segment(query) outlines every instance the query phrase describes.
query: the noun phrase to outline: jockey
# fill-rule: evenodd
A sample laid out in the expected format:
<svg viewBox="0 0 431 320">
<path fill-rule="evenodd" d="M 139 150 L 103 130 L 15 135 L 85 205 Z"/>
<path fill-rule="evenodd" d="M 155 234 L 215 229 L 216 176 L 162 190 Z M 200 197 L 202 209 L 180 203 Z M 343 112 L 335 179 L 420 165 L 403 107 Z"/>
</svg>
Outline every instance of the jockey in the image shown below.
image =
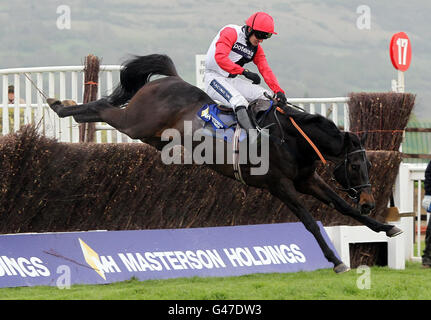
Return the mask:
<svg viewBox="0 0 431 320">
<path fill-rule="evenodd" d="M 250 16 L 246 21 L 246 25 L 240 26 L 231 24 L 223 27 L 218 33 L 212 42 L 207 52 L 206 59 L 204 80 L 206 93 L 212 98 L 232 107 L 236 114 L 238 121 L 242 128 L 248 130 L 254 128 L 247 112 L 249 102 L 259 98 L 266 99 L 264 93 L 268 91 L 259 85 L 261 80 L 259 75 L 244 68 L 244 64 L 253 61 L 256 65 L 265 82 L 275 94 L 278 101 L 286 103 L 285 92 L 281 89 L 275 76 L 268 64 L 263 50 L 260 44 L 265 39 L 269 39 L 273 34 L 277 34 L 274 30 L 274 25 L 273 18 L 265 12 L 257 12 Z M 253 82 L 236 77 L 242 75 Z"/>
</svg>

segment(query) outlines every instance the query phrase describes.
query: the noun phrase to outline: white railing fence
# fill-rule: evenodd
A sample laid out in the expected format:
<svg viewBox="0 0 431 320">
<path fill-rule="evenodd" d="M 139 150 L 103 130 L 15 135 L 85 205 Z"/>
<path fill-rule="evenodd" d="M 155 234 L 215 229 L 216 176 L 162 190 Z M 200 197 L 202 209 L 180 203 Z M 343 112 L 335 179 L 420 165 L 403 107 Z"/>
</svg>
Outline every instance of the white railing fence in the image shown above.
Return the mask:
<svg viewBox="0 0 431 320">
<path fill-rule="evenodd" d="M 48 96 L 62 100 L 70 99 L 82 104 L 84 89 L 84 66 L 64 66 L 62 67 L 18 68 L 0 70 L 1 82 L 0 81 L 2 95 L 0 100 L 1 114 L 1 134 L 3 135 L 17 131 L 22 125 L 35 124 L 42 133 L 49 137 L 55 138 L 62 142 L 79 142 L 79 124 L 74 121 L 72 117 L 60 119 L 47 105 L 44 98 L 38 89 Z M 99 75 L 98 98 L 110 94 L 118 81 L 121 66 L 115 65 L 101 65 Z M 128 137 L 120 133 L 106 124 L 96 123 L 96 142 L 134 142 Z M 15 98 L 13 103 L 9 103 L 8 96 L 8 86 L 13 84 Z"/>
<path fill-rule="evenodd" d="M 348 105 L 349 97 L 334 97 L 332 98 L 288 98 L 289 102 L 298 106 L 304 109 L 308 112 L 312 114 L 320 114 L 332 120 L 338 127 L 343 128 L 344 131 L 348 131 L 350 126 L 349 125 L 349 112 Z"/>
<path fill-rule="evenodd" d="M 1 134 L 3 135 L 18 131 L 22 125 L 34 123 L 44 135 L 57 139 L 61 142 L 79 142 L 79 125 L 70 117 L 60 119 L 48 106 L 39 90 L 49 97 L 54 97 L 60 100 L 75 100 L 78 104 L 83 102 L 84 82 L 83 66 L 64 66 L 62 67 L 50 67 L 28 68 L 0 69 L 0 75 L 2 79 L 0 84 L 2 96 L 0 100 Z M 340 127 L 347 131 L 349 127 L 347 97 L 337 97 L 333 98 L 292 98 L 288 100 L 313 114 L 318 113 L 331 119 Z M 101 65 L 100 70 L 98 92 L 98 98 L 110 94 L 115 86 L 119 81 L 119 72 L 122 66 L 114 65 Z M 135 142 L 106 124 L 96 123 L 96 142 Z M 14 85 L 15 99 L 13 103 L 8 102 L 8 85 Z"/>
<path fill-rule="evenodd" d="M 422 203 L 423 193 L 422 184 L 425 178 L 425 171 L 427 164 L 423 164 L 401 163 L 395 186 L 394 195 L 395 204 L 398 208 L 400 214 L 405 214 L 414 213 L 416 217 L 407 217 L 402 219 L 409 219 L 409 229 L 403 231 L 406 232 L 407 242 L 410 247 L 408 250 L 411 253 L 410 258 L 416 261 L 420 261 L 423 249 L 424 249 L 421 245 L 421 240 L 424 235 L 421 229 L 422 227 L 427 225 L 431 215 L 428 213 L 424 214 L 421 203 Z M 416 250 L 413 250 L 413 243 L 416 243 L 417 247 Z"/>
</svg>

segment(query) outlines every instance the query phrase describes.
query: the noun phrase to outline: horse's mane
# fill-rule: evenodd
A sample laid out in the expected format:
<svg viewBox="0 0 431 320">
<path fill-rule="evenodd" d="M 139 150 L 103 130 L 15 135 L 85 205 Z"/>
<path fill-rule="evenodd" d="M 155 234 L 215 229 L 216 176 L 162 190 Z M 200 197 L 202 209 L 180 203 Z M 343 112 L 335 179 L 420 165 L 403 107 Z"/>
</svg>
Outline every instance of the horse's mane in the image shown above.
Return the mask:
<svg viewBox="0 0 431 320">
<path fill-rule="evenodd" d="M 332 150 L 332 154 L 337 154 L 343 150 L 345 146 L 345 133 L 338 128 L 333 121 L 319 114 L 312 114 L 291 109 L 288 114 L 303 130 L 309 134 L 310 138 L 313 136 L 315 142 L 319 144 L 319 148 L 327 151 Z"/>
<path fill-rule="evenodd" d="M 301 112 L 294 110 L 288 113 L 291 117 L 299 124 L 303 126 L 312 126 L 320 128 L 323 131 L 332 136 L 338 136 L 342 133 L 338 128 L 333 121 L 319 114 L 311 114 L 307 112 Z"/>
</svg>

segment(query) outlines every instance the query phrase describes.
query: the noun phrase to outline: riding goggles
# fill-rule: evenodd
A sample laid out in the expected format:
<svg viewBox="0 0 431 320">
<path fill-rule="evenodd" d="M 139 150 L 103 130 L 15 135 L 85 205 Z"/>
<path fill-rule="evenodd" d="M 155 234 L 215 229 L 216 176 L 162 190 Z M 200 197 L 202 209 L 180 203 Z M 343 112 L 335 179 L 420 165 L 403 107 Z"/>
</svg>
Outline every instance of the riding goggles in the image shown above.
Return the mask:
<svg viewBox="0 0 431 320">
<path fill-rule="evenodd" d="M 261 31 L 258 31 L 254 30 L 254 35 L 255 35 L 257 39 L 261 39 L 261 40 L 265 39 L 269 39 L 272 35 L 272 33 L 265 32 Z"/>
</svg>

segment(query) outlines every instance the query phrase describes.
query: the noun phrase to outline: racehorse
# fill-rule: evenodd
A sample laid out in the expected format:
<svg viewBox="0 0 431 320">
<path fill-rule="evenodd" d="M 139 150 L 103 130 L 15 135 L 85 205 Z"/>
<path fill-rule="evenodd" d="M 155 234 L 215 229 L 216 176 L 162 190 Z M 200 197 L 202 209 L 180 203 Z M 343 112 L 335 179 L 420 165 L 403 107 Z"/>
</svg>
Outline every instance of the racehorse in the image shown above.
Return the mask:
<svg viewBox="0 0 431 320">
<path fill-rule="evenodd" d="M 350 269 L 338 258 L 325 241 L 318 225 L 310 213 L 298 199 L 297 192 L 313 196 L 343 214 L 349 216 L 377 232 L 385 232 L 388 237 L 398 236 L 403 231 L 392 225 L 381 223 L 367 216 L 375 205 L 368 176 L 368 171 L 371 165 L 362 146 L 363 142 L 353 133 L 340 131 L 332 121 L 320 115 L 315 115 L 300 111 L 286 105 L 271 106 L 259 123 L 260 127 L 267 127 L 269 132 L 269 168 L 265 175 L 254 175 L 250 173 L 251 164 L 242 165 L 242 178 L 246 184 L 259 188 L 265 188 L 287 206 L 313 235 L 327 260 L 333 264 L 335 273 L 345 272 Z M 184 135 L 185 123 L 189 120 L 197 128 L 201 126 L 196 114 L 204 105 L 216 103 L 202 90 L 186 82 L 179 76 L 171 59 L 167 55 L 153 54 L 145 56 L 135 56 L 124 65 L 120 75 L 120 83 L 111 95 L 90 103 L 74 106 L 64 106 L 56 99 L 47 99 L 48 104 L 61 117 L 73 116 L 77 122 L 105 122 L 133 139 L 138 139 L 161 150 L 168 142 L 160 139 L 165 129 L 174 128 Z M 318 159 L 327 159 L 336 164 L 333 174 L 334 178 L 357 204 L 356 208 L 350 205 L 333 190 L 316 172 Z M 235 170 L 231 164 L 208 164 L 210 168 L 230 178 L 235 178 Z M 154 80 L 149 79 L 153 75 L 165 76 Z M 320 158 L 311 144 L 321 153 Z M 303 131 L 304 135 L 300 134 L 298 130 Z M 306 140 L 305 135 L 311 143 Z"/>
</svg>

